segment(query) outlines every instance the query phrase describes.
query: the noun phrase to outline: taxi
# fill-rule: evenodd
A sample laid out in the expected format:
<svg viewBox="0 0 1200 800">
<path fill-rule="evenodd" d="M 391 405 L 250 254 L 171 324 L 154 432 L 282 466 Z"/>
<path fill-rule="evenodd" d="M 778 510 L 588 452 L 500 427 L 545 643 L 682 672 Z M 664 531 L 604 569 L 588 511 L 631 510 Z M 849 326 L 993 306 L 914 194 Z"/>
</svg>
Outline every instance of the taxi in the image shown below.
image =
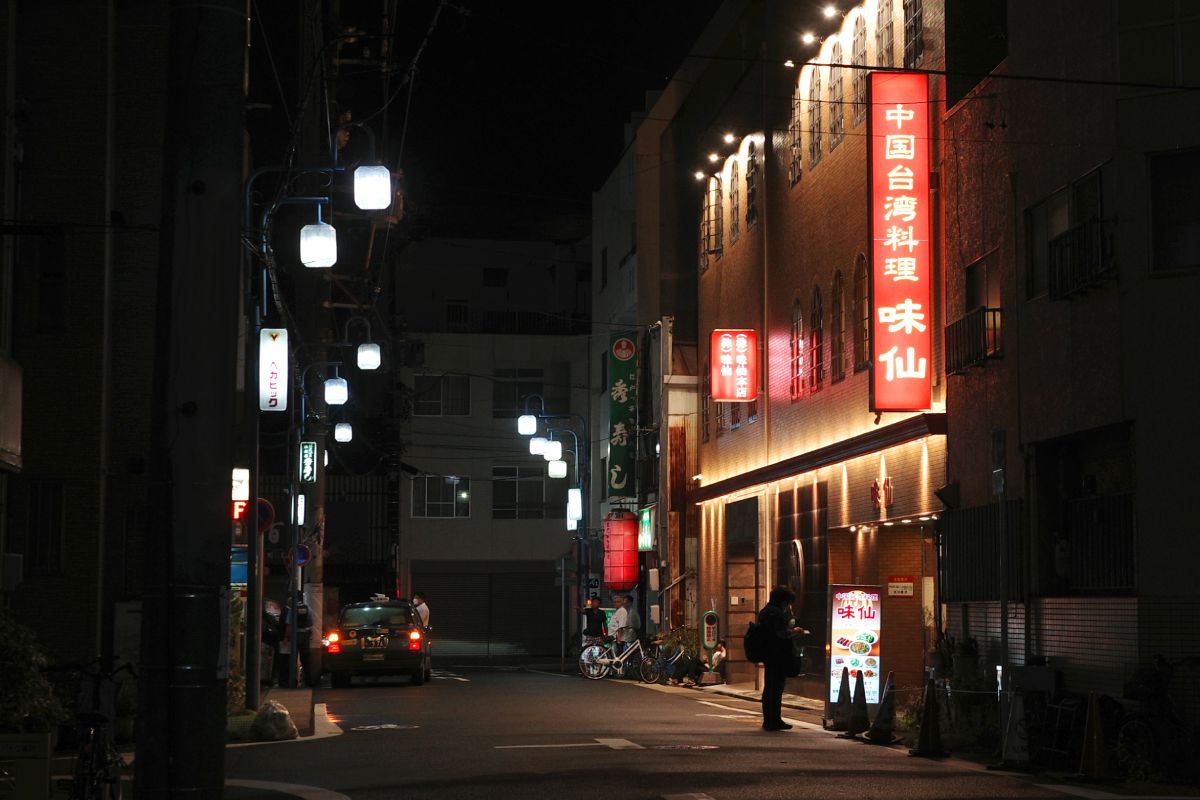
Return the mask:
<svg viewBox="0 0 1200 800">
<path fill-rule="evenodd" d="M 326 630 L 323 637 L 324 651 L 323 668 L 331 677 L 331 685 L 336 688 L 348 686 L 354 675 L 409 675 L 413 685 L 420 685 L 431 678 L 431 644 L 428 628 L 422 626 L 416 608 L 409 601 L 378 598 L 371 601 L 350 604 L 342 608 L 335 627 Z"/>
</svg>

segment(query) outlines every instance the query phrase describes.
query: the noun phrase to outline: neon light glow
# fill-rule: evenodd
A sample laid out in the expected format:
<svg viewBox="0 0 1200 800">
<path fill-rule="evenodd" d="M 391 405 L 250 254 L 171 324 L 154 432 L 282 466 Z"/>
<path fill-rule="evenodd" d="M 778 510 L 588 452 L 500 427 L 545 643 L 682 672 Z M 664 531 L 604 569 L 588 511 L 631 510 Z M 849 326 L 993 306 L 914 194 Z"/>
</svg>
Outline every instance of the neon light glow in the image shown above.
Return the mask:
<svg viewBox="0 0 1200 800">
<path fill-rule="evenodd" d="M 871 411 L 914 411 L 930 409 L 932 381 L 932 243 L 930 237 L 930 141 L 928 79 L 924 74 L 872 72 L 869 76 L 868 165 L 871 188 L 870 213 L 872 353 Z"/>
</svg>

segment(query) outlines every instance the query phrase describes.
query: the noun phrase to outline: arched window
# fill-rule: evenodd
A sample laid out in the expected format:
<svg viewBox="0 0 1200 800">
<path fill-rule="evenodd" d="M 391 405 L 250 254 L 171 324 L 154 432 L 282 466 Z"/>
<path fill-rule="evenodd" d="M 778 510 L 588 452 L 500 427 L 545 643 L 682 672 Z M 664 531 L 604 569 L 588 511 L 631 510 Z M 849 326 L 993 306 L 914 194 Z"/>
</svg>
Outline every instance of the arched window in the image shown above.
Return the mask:
<svg viewBox="0 0 1200 800">
<path fill-rule="evenodd" d="M 802 101 L 800 88 L 797 83 L 792 95 L 792 106 L 789 124 L 789 147 L 790 153 L 789 180 L 793 185 L 799 181 L 802 173 L 801 114 Z"/>
<path fill-rule="evenodd" d="M 712 405 L 710 361 L 706 361 L 701 379 L 702 383 L 701 394 L 701 442 L 709 442 L 710 434 Z"/>
<path fill-rule="evenodd" d="M 820 68 L 814 66 L 811 79 L 808 106 L 809 150 L 810 168 L 814 167 L 820 160 L 823 150 L 823 139 L 822 121 Z"/>
<path fill-rule="evenodd" d="M 708 253 L 718 260 L 721 256 L 723 251 L 723 218 L 724 202 L 721 181 L 720 177 L 714 177 L 709 180 L 708 243 Z"/>
<path fill-rule="evenodd" d="M 809 349 L 809 392 L 815 392 L 820 390 L 823 384 L 824 376 L 823 343 L 823 312 L 822 299 L 819 286 L 815 286 L 813 290 L 809 327 L 808 343 Z"/>
<path fill-rule="evenodd" d="M 702 204 L 698 229 L 698 247 L 699 255 L 698 260 L 700 273 L 704 273 L 708 268 L 709 264 L 708 251 L 707 210 L 707 197 Z"/>
<path fill-rule="evenodd" d="M 746 221 L 748 230 L 756 224 L 758 211 L 757 194 L 759 178 L 759 166 L 755 142 L 752 138 L 748 143 L 747 151 L 746 182 L 747 187 L 746 192 L 747 200 Z"/>
<path fill-rule="evenodd" d="M 738 242 L 740 229 L 740 184 L 738 164 L 736 158 L 731 165 L 729 200 L 730 208 L 730 232 L 731 244 Z"/>
<path fill-rule="evenodd" d="M 892 66 L 894 59 L 893 6 L 893 0 L 879 0 L 877 13 L 876 34 L 876 64 L 880 66 Z"/>
<path fill-rule="evenodd" d="M 854 368 L 856 372 L 870 367 L 870 329 L 869 286 L 866 257 L 860 253 L 856 261 L 853 286 L 854 298 Z"/>
<path fill-rule="evenodd" d="M 830 364 L 831 382 L 841 381 L 845 376 L 845 310 L 844 281 L 842 273 L 839 269 L 835 274 L 832 287 L 831 306 L 831 353 Z"/>
<path fill-rule="evenodd" d="M 840 42 L 833 46 L 830 60 L 833 65 L 830 69 L 830 78 L 828 103 L 829 109 L 830 151 L 834 149 L 844 140 L 844 104 L 843 59 L 843 52 Z"/>
<path fill-rule="evenodd" d="M 864 121 L 866 116 L 866 103 L 867 69 L 853 69 L 852 80 L 853 103 L 852 116 L 852 126 L 856 127 Z M 860 66 L 867 65 L 867 41 L 865 21 L 861 13 L 855 17 L 853 32 L 852 55 L 852 64 Z"/>
<path fill-rule="evenodd" d="M 790 346 L 790 396 L 793 401 L 800 399 L 803 395 L 805 350 L 802 307 L 801 301 L 798 297 L 793 303 L 792 312 Z"/>
</svg>

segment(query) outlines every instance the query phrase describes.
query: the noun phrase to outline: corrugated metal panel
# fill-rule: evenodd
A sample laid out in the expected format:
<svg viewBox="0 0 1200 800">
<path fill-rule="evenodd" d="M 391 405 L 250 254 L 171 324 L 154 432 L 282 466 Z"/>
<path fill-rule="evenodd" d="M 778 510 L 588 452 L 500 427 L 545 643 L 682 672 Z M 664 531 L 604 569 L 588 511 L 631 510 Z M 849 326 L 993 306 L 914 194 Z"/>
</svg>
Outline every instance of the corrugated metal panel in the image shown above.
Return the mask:
<svg viewBox="0 0 1200 800">
<path fill-rule="evenodd" d="M 554 585 L 555 573 L 492 573 L 491 578 L 491 626 L 489 646 L 489 656 L 526 655 L 552 655 L 560 653 L 562 596 L 562 589 Z"/>
<path fill-rule="evenodd" d="M 487 657 L 490 634 L 490 576 L 486 573 L 413 573 L 413 590 L 424 593 L 430 608 L 434 659 L 449 656 Z"/>
<path fill-rule="evenodd" d="M 943 512 L 938 525 L 942 535 L 943 602 L 956 602 L 999 599 L 1001 594 L 1001 574 L 997 568 L 1000 556 L 999 525 L 999 503 Z M 1019 599 L 1024 582 L 1024 569 L 1021 552 L 1023 521 L 1022 501 L 1012 500 L 1006 504 L 1006 522 L 1007 536 L 1005 560 L 1010 600 Z"/>
</svg>

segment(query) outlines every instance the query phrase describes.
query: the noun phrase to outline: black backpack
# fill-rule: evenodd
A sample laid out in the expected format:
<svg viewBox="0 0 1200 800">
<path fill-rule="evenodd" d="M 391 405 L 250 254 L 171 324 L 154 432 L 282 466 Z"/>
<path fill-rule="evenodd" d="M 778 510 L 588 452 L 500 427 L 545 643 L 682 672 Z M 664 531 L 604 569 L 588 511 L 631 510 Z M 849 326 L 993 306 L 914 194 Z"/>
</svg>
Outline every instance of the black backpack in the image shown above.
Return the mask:
<svg viewBox="0 0 1200 800">
<path fill-rule="evenodd" d="M 773 632 L 763 623 L 752 621 L 748 625 L 743 641 L 745 655 L 748 660 L 755 663 L 765 662 L 770 653 L 770 639 Z"/>
</svg>

